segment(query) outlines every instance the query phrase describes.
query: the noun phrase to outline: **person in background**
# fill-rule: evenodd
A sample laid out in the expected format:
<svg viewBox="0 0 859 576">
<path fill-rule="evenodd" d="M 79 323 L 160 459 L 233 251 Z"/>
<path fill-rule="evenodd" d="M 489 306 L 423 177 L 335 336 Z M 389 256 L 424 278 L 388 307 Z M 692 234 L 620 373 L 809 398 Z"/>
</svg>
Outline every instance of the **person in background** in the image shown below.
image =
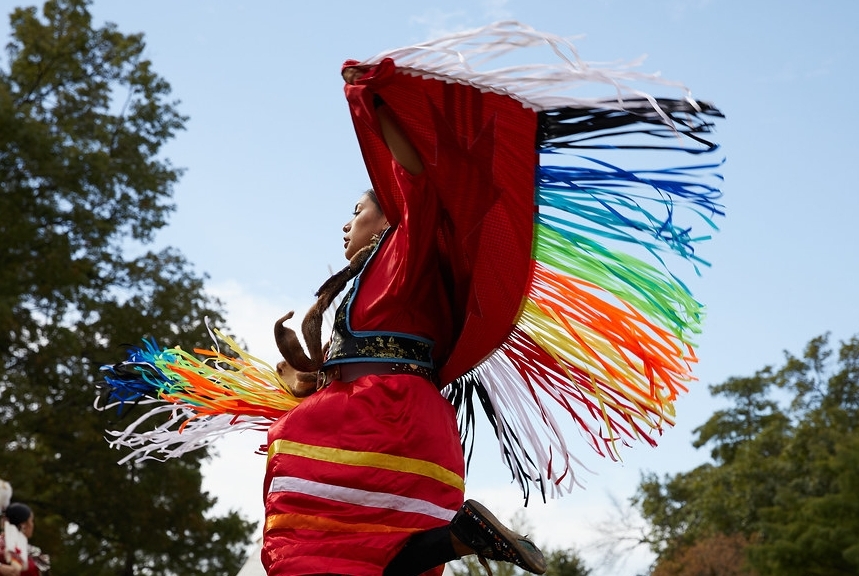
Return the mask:
<svg viewBox="0 0 859 576">
<path fill-rule="evenodd" d="M 50 568 L 50 560 L 46 554 L 42 554 L 40 549 L 29 544 L 33 534 L 35 525 L 35 516 L 30 507 L 22 503 L 13 503 L 8 506 L 3 513 L 4 521 L 4 527 L 7 522 L 14 527 L 28 539 L 28 548 L 26 566 L 22 564 L 21 560 L 11 557 L 7 562 L 6 553 L 6 534 L 0 535 L 0 576 L 43 576 L 49 574 Z"/>
</svg>

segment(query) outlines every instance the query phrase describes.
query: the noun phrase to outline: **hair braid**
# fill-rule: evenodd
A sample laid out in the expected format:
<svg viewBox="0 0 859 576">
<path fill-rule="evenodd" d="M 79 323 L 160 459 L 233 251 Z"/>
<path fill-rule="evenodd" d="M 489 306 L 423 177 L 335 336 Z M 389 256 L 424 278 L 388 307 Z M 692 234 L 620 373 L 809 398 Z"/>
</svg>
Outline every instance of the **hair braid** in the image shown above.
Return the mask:
<svg viewBox="0 0 859 576">
<path fill-rule="evenodd" d="M 321 329 L 324 311 L 330 306 L 338 294 L 342 292 L 348 282 L 361 271 L 375 248 L 376 242 L 363 248 L 352 257 L 348 265 L 325 281 L 316 292 L 317 300 L 307 313 L 302 323 L 302 332 L 309 354 L 305 353 L 295 331 L 282 324 L 291 318 L 295 314 L 291 311 L 276 321 L 274 328 L 275 341 L 280 352 L 287 363 L 300 373 L 313 373 L 314 380 L 324 360 Z M 300 375 L 298 379 L 306 379 Z"/>
</svg>

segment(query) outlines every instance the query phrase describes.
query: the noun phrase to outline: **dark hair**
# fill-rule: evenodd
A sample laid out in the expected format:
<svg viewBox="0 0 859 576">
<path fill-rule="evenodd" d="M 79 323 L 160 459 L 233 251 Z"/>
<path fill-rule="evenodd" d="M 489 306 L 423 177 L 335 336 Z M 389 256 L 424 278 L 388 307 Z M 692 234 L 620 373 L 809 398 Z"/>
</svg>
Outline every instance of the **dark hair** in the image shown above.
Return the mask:
<svg viewBox="0 0 859 576">
<path fill-rule="evenodd" d="M 32 515 L 32 510 L 26 505 L 22 503 L 13 503 L 5 510 L 4 514 L 9 522 L 13 525 L 19 528 L 24 523 L 30 519 Z"/>
<path fill-rule="evenodd" d="M 380 211 L 382 211 L 381 206 L 375 191 L 371 187 L 371 189 L 366 190 L 364 194 L 371 200 Z"/>
</svg>

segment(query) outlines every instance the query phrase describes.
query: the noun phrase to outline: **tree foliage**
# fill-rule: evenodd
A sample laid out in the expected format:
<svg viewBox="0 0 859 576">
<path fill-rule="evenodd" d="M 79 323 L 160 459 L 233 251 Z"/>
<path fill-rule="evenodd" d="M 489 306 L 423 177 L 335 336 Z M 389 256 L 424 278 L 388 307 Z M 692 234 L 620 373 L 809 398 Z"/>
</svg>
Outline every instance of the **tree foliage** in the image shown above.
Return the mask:
<svg viewBox="0 0 859 576">
<path fill-rule="evenodd" d="M 746 566 L 745 557 L 745 550 L 749 542 L 740 534 L 727 535 L 716 533 L 711 536 L 698 540 L 681 550 L 674 556 L 662 559 L 652 572 L 650 576 L 753 576 L 754 572 Z"/>
<path fill-rule="evenodd" d="M 162 146 L 183 129 L 186 120 L 170 97 L 170 87 L 145 57 L 142 34 L 124 35 L 110 24 L 94 28 L 87 0 L 49 0 L 41 10 L 20 7 L 10 13 L 11 37 L 0 71 L 0 263 L 0 476 L 14 484 L 15 500 L 29 502 L 39 518 L 34 541 L 51 554 L 56 573 L 101 575 L 234 573 L 238 569 L 253 526 L 233 512 L 221 517 L 206 517 L 216 500 L 201 491 L 200 466 L 205 450 L 177 462 L 116 465 L 122 454 L 108 449 L 103 433 L 119 415 L 95 412 L 92 407 L 100 366 L 120 359 L 123 346 L 148 335 L 160 341 L 206 346 L 205 316 L 222 324 L 221 304 L 204 293 L 204 281 L 175 248 L 149 253 L 142 248 L 168 220 L 173 188 L 182 173 L 163 157 Z"/>
<path fill-rule="evenodd" d="M 811 340 L 800 358 L 787 353 L 783 367 L 763 369 L 750 378 L 733 378 L 711 389 L 714 394 L 730 399 L 730 408 L 718 411 L 696 431 L 695 447 L 710 446 L 713 462 L 662 480 L 651 474 L 643 478 L 634 501 L 649 523 L 648 542 L 658 557 L 653 576 L 678 576 L 687 574 L 834 575 L 859 573 L 859 361 L 859 336 L 841 344 L 836 357 L 826 335 Z M 711 569 L 695 572 L 689 568 L 694 557 L 699 566 L 710 550 L 730 545 L 742 549 L 742 563 L 724 548 L 722 558 Z"/>
</svg>

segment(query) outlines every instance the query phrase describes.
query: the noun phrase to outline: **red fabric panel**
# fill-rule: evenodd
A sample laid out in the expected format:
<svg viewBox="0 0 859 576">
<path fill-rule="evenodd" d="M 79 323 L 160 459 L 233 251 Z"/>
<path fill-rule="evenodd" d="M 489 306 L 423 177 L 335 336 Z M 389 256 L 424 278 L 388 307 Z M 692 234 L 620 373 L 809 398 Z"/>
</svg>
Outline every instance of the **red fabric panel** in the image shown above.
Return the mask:
<svg viewBox="0 0 859 576">
<path fill-rule="evenodd" d="M 267 527 L 287 518 L 281 526 L 265 530 L 262 558 L 269 575 L 327 574 L 379 575 L 414 532 L 446 525 L 446 520 L 400 510 L 343 502 L 301 492 L 268 492 L 274 477 L 287 477 L 332 486 L 400 496 L 427 501 L 453 514 L 463 503 L 463 489 L 418 474 L 367 466 L 357 466 L 287 454 L 275 454 L 268 462 L 264 487 Z M 310 397 L 274 424 L 269 431 L 269 443 L 279 439 L 318 447 L 371 452 L 433 462 L 464 478 L 464 462 L 454 410 L 431 383 L 412 375 L 382 376 L 370 375 L 349 383 L 335 382 Z"/>
<path fill-rule="evenodd" d="M 459 335 L 450 357 L 440 372 L 444 384 L 467 372 L 502 343 L 513 328 L 528 284 L 533 235 L 536 114 L 511 98 L 464 85 L 410 76 L 397 70 L 392 60 L 385 60 L 353 86 L 345 86 L 361 150 L 374 188 L 390 221 L 402 212 L 403 202 L 391 165 L 391 156 L 379 133 L 372 101 L 374 92 L 381 96 L 421 156 L 426 169 L 427 191 L 439 197 L 443 214 L 436 237 L 443 258 L 449 262 L 448 277 Z"/>
<path fill-rule="evenodd" d="M 350 318 L 352 330 L 360 331 L 400 332 L 432 340 L 434 344 L 432 355 L 437 362 L 443 362 L 448 358 L 454 334 L 452 312 L 434 236 L 439 220 L 439 201 L 426 190 L 426 178 L 409 175 L 402 167 L 394 163 L 394 171 L 397 178 L 398 188 L 405 200 L 399 218 L 393 222 L 387 238 L 361 274 L 359 288 L 352 301 Z"/>
</svg>

